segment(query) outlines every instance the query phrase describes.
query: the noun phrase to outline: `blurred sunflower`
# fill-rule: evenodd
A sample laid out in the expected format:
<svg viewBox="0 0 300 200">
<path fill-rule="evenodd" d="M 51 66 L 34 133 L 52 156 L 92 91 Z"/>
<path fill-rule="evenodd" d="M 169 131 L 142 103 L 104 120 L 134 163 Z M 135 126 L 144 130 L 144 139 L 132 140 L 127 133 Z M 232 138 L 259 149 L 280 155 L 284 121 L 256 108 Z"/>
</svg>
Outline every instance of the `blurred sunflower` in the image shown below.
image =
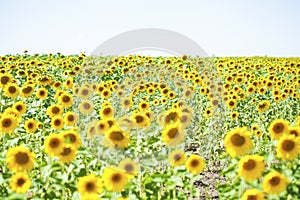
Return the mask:
<svg viewBox="0 0 300 200">
<path fill-rule="evenodd" d="M 166 125 L 162 131 L 162 141 L 168 146 L 173 146 L 179 144 L 184 140 L 185 136 L 185 132 L 183 128 L 182 127 L 181 128 L 179 123 L 173 123 L 175 124 Z"/>
<path fill-rule="evenodd" d="M 64 126 L 64 122 L 62 121 L 64 121 L 62 117 L 63 116 L 54 116 L 51 120 L 51 128 L 55 129 L 56 130 L 61 130 Z"/>
<path fill-rule="evenodd" d="M 53 116 L 58 116 L 62 114 L 63 112 L 63 107 L 61 105 L 57 104 L 54 104 L 50 106 L 47 108 L 46 114 L 51 118 L 55 117 Z"/>
<path fill-rule="evenodd" d="M 33 118 L 26 120 L 24 126 L 25 129 L 27 133 L 34 133 L 37 129 L 38 128 L 37 123 Z"/>
<path fill-rule="evenodd" d="M 78 147 L 82 146 L 82 142 L 80 136 L 76 131 L 72 129 L 73 130 L 67 130 L 63 132 L 62 133 L 63 138 L 64 136 L 65 142 L 65 143 L 69 144 L 73 146 L 77 149 Z"/>
<path fill-rule="evenodd" d="M 264 158 L 263 156 L 255 155 L 246 155 L 241 158 L 238 164 L 239 168 L 238 173 L 239 176 L 243 178 L 247 181 L 252 181 L 262 176 L 263 173 L 265 169 Z"/>
<path fill-rule="evenodd" d="M 16 116 L 9 114 L 2 114 L 0 120 L 0 133 L 5 133 L 12 134 L 17 127 L 18 126 L 18 122 L 16 121 L 18 121 Z"/>
<path fill-rule="evenodd" d="M 48 136 L 47 137 L 44 142 L 44 148 L 46 153 L 50 155 L 50 157 L 54 157 L 54 156 L 59 154 L 63 152 L 64 148 L 64 139 L 62 135 L 60 134 L 52 134 Z"/>
<path fill-rule="evenodd" d="M 249 189 L 245 191 L 242 196 L 241 200 L 263 200 L 265 199 L 264 195 L 265 194 L 256 189 Z"/>
<path fill-rule="evenodd" d="M 116 167 L 112 166 L 109 167 L 104 169 L 103 174 L 102 176 L 105 188 L 109 191 L 118 192 L 122 191 L 126 186 L 128 182 L 128 176 L 123 172 Z"/>
<path fill-rule="evenodd" d="M 117 147 L 123 149 L 127 147 L 130 141 L 130 137 L 128 133 L 127 133 L 121 129 L 115 126 L 105 132 L 106 139 L 110 142 L 110 146 L 113 147 Z"/>
<path fill-rule="evenodd" d="M 198 155 L 192 154 L 187 160 L 185 165 L 187 170 L 191 173 L 195 175 L 199 174 L 199 173 L 203 172 L 203 171 L 205 167 L 205 160 L 204 162 L 203 158 Z"/>
<path fill-rule="evenodd" d="M 282 174 L 278 173 L 280 172 L 272 171 L 274 172 L 269 172 L 264 178 L 262 185 L 263 191 L 268 194 L 279 194 L 285 190 L 287 186 L 290 181 Z"/>
<path fill-rule="evenodd" d="M 300 152 L 300 139 L 295 137 L 294 135 L 289 135 L 283 134 L 285 135 L 281 136 L 278 142 L 276 147 L 277 157 L 278 157 L 285 161 L 288 160 L 292 160 L 298 157 Z"/>
<path fill-rule="evenodd" d="M 279 140 L 281 136 L 285 133 L 287 133 L 289 124 L 289 121 L 281 119 L 275 119 L 277 120 L 273 120 L 269 127 L 268 131 L 269 131 L 271 138 L 271 139 L 275 140 Z"/>
<path fill-rule="evenodd" d="M 186 160 L 186 155 L 184 151 L 182 150 L 174 150 L 174 151 L 170 153 L 168 157 L 168 161 L 171 165 L 171 166 L 175 167 L 173 166 L 180 166 L 184 164 Z"/>
<path fill-rule="evenodd" d="M 94 110 L 94 105 L 91 101 L 85 100 L 83 101 L 79 104 L 79 110 L 82 114 L 86 115 L 91 114 Z"/>
<path fill-rule="evenodd" d="M 65 125 L 69 126 L 73 126 L 77 121 L 78 120 L 78 116 L 75 112 L 71 111 L 67 111 L 69 112 L 66 112 L 64 116 L 63 121 L 65 124 Z"/>
<path fill-rule="evenodd" d="M 80 194 L 82 196 L 94 194 L 98 195 L 102 193 L 103 189 L 103 184 L 101 178 L 99 178 L 94 174 L 90 174 L 79 178 L 78 181 L 77 185 L 78 191 Z"/>
<path fill-rule="evenodd" d="M 138 175 L 140 166 L 138 166 L 140 165 L 129 158 L 124 158 L 126 159 L 121 160 L 118 165 L 119 169 L 124 171 L 128 176 L 129 179 L 133 179 L 134 177 Z"/>
<path fill-rule="evenodd" d="M 17 193 L 22 194 L 26 193 L 29 189 L 31 185 L 31 182 L 29 177 L 28 174 L 27 174 L 23 172 L 18 172 L 12 176 L 10 181 L 9 185 L 12 191 Z"/>
<path fill-rule="evenodd" d="M 224 139 L 225 146 L 226 148 L 226 152 L 232 157 L 234 157 L 246 154 L 250 150 L 252 149 L 254 145 L 250 137 L 251 134 L 248 130 L 247 132 L 247 127 L 242 127 L 244 128 L 236 128 L 232 130 L 227 133 Z"/>
<path fill-rule="evenodd" d="M 34 167 L 35 157 L 36 157 L 34 153 L 30 152 L 29 148 L 27 147 L 23 147 L 23 145 L 19 145 L 21 146 L 13 147 L 9 148 L 6 154 L 6 162 L 8 163 L 7 168 L 13 172 L 27 171 L 31 171 Z"/>
<path fill-rule="evenodd" d="M 77 150 L 75 147 L 69 144 L 65 144 L 67 145 L 64 145 L 63 151 L 59 154 L 57 155 L 61 162 L 64 163 L 69 163 L 73 161 L 75 159 Z"/>
</svg>

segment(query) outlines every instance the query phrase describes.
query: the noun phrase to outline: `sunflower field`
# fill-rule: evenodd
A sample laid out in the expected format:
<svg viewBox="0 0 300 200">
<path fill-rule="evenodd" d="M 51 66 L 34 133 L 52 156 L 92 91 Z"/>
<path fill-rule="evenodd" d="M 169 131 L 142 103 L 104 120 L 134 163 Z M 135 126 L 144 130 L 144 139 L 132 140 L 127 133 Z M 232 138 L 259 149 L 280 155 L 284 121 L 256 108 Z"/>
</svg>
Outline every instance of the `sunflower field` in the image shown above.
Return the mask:
<svg viewBox="0 0 300 200">
<path fill-rule="evenodd" d="M 155 57 L 134 55 L 122 56 L 87 56 L 83 53 L 78 55 L 46 54 L 29 54 L 26 50 L 21 54 L 0 56 L 0 199 L 131 199 L 234 199 L 251 200 L 274 199 L 300 199 L 300 58 L 250 57 L 215 57 L 203 58 L 184 55 L 180 57 Z"/>
</svg>

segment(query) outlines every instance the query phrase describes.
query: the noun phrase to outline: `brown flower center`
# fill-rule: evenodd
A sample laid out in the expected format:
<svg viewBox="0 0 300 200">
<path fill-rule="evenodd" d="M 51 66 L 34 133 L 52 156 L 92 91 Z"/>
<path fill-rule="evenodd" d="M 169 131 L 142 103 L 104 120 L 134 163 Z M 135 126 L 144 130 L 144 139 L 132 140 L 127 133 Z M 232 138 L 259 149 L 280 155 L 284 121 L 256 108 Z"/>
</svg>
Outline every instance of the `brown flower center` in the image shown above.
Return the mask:
<svg viewBox="0 0 300 200">
<path fill-rule="evenodd" d="M 142 123 L 144 121 L 144 117 L 140 116 L 136 116 L 135 118 L 137 123 Z"/>
<path fill-rule="evenodd" d="M 70 102 L 71 98 L 69 96 L 65 95 L 62 97 L 62 101 L 65 103 L 66 103 Z"/>
<path fill-rule="evenodd" d="M 282 150 L 283 149 L 286 151 L 290 151 L 294 149 L 295 145 L 294 141 L 288 140 L 284 140 L 281 146 L 282 146 Z"/>
<path fill-rule="evenodd" d="M 250 171 L 251 170 L 255 168 L 256 164 L 256 163 L 253 159 L 249 159 L 248 161 L 243 164 L 243 169 Z"/>
<path fill-rule="evenodd" d="M 29 161 L 29 157 L 27 153 L 19 152 L 16 154 L 15 155 L 15 160 L 17 163 L 22 165 L 28 163 Z"/>
<path fill-rule="evenodd" d="M 280 184 L 280 178 L 276 176 L 274 177 L 272 177 L 269 181 L 269 183 L 273 186 L 278 186 L 276 185 Z"/>
<path fill-rule="evenodd" d="M 17 185 L 20 187 L 22 187 L 25 182 L 26 181 L 22 178 L 19 178 L 17 181 Z"/>
<path fill-rule="evenodd" d="M 85 187 L 88 192 L 92 192 L 95 188 L 96 187 L 94 183 L 92 182 L 87 182 L 86 185 L 86 187 Z"/>
<path fill-rule="evenodd" d="M 84 103 L 83 107 L 88 110 L 89 109 L 91 108 L 90 104 L 88 103 Z"/>
<path fill-rule="evenodd" d="M 284 129 L 284 125 L 281 123 L 277 123 L 273 126 L 272 130 L 277 134 L 281 133 Z"/>
<path fill-rule="evenodd" d="M 127 172 L 131 172 L 135 169 L 134 168 L 132 164 L 129 164 L 125 165 L 125 169 Z"/>
<path fill-rule="evenodd" d="M 118 173 L 114 174 L 113 174 L 111 178 L 112 182 L 116 183 L 120 181 L 121 179 L 121 175 Z"/>
<path fill-rule="evenodd" d="M 71 152 L 71 148 L 64 148 L 63 152 L 59 155 L 65 156 L 69 155 Z"/>
<path fill-rule="evenodd" d="M 10 86 L 8 89 L 9 93 L 15 93 L 17 90 L 15 86 Z"/>
<path fill-rule="evenodd" d="M 195 159 L 193 159 L 190 163 L 191 166 L 193 167 L 197 167 L 199 165 L 199 161 Z"/>
<path fill-rule="evenodd" d="M 2 126 L 6 128 L 10 127 L 12 124 L 12 120 L 8 118 L 4 119 L 2 122 Z"/>
<path fill-rule="evenodd" d="M 110 136 L 109 136 L 111 140 L 116 141 L 122 141 L 124 139 L 124 135 L 120 132 L 118 131 L 114 131 L 112 132 L 111 132 Z"/>
<path fill-rule="evenodd" d="M 52 110 L 53 115 L 54 114 L 58 114 L 60 110 L 58 107 L 53 107 Z"/>
<path fill-rule="evenodd" d="M 233 145 L 238 146 L 242 146 L 245 142 L 245 138 L 244 137 L 239 135 L 240 134 L 235 134 L 230 138 L 232 139 L 230 139 Z"/>
<path fill-rule="evenodd" d="M 257 200 L 257 196 L 255 195 L 249 195 L 248 197 L 247 195 L 247 200 Z"/>
<path fill-rule="evenodd" d="M 50 144 L 49 144 L 51 148 L 55 148 L 59 146 L 60 145 L 60 141 L 58 139 L 54 138 L 52 140 L 51 138 Z"/>
<path fill-rule="evenodd" d="M 72 122 L 72 121 L 76 120 L 75 119 L 74 115 L 68 115 L 67 120 L 68 118 L 68 121 Z"/>
<path fill-rule="evenodd" d="M 178 133 L 178 129 L 176 128 L 171 128 L 168 132 L 167 134 L 169 138 L 173 138 L 172 139 L 176 137 Z"/>
<path fill-rule="evenodd" d="M 76 141 L 76 136 L 70 133 L 68 134 L 67 134 L 63 137 L 68 138 L 69 138 L 71 143 L 77 142 Z"/>
</svg>

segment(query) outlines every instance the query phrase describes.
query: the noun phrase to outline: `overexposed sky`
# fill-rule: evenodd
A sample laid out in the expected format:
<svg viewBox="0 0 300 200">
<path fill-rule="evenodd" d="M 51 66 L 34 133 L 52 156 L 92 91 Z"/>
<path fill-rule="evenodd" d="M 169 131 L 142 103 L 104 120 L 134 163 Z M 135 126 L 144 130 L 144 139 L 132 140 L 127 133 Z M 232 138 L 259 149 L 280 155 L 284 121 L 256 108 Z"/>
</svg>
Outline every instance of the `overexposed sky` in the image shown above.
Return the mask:
<svg viewBox="0 0 300 200">
<path fill-rule="evenodd" d="M 103 42 L 110 38 L 123 32 L 141 28 L 159 28 L 172 30 L 183 34 L 198 43 L 209 55 L 224 56 L 300 56 L 300 1 L 294 0 L 251 0 L 246 1 L 238 0 L 188 0 L 184 1 L 174 0 L 153 0 L 149 1 L 143 0 L 104 0 L 80 0 L 25 0 L 0 0 L 0 55 L 21 53 L 24 49 L 28 49 L 30 53 L 53 53 L 60 52 L 66 54 L 73 54 L 84 52 L 88 54 Z"/>
</svg>

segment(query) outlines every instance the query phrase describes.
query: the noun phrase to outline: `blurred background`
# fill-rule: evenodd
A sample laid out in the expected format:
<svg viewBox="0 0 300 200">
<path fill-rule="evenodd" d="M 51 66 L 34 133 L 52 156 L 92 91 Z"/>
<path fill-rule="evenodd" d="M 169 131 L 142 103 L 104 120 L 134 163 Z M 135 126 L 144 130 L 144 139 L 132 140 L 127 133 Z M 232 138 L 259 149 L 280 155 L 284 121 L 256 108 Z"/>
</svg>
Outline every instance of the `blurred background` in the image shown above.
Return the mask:
<svg viewBox="0 0 300 200">
<path fill-rule="evenodd" d="M 123 32 L 141 28 L 161 28 L 176 31 L 190 38 L 200 45 L 211 56 L 276 56 L 289 57 L 300 56 L 300 1 L 262 0 L 243 1 L 233 0 L 222 1 L 218 0 L 192 0 L 188 1 L 170 0 L 153 0 L 149 1 L 137 0 L 119 1 L 115 0 L 103 1 L 81 0 L 53 0 L 45 1 L 31 0 L 23 1 L 12 0 L 8 1 L 0 0 L 0 55 L 22 53 L 26 48 L 31 53 L 53 53 L 60 52 L 64 54 L 77 54 L 83 52 L 88 54 L 104 41 Z"/>
</svg>

